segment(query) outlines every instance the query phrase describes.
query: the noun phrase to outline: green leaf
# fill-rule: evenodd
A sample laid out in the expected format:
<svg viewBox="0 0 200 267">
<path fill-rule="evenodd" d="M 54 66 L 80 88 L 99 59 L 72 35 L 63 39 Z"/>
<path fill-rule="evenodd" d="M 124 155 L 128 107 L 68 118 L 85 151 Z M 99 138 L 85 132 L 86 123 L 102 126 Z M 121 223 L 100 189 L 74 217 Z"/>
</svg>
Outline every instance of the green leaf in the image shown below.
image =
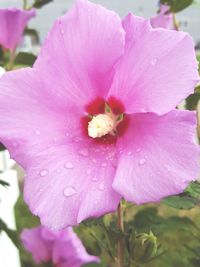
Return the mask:
<svg viewBox="0 0 200 267">
<path fill-rule="evenodd" d="M 21 194 L 20 197 L 18 199 L 16 204 L 15 205 L 15 214 L 17 229 L 19 233 L 25 228 L 30 228 L 35 227 L 39 225 L 40 225 L 39 218 L 31 214 L 28 207 L 25 203 Z"/>
<path fill-rule="evenodd" d="M 191 94 L 191 95 L 187 97 L 186 102 L 186 109 L 191 110 L 196 110 L 197 105 L 199 100 L 200 100 L 200 94 L 199 92 L 195 92 L 197 93 Z M 198 88 L 197 89 L 198 91 Z"/>
<path fill-rule="evenodd" d="M 170 6 L 170 11 L 174 13 L 175 13 L 179 12 L 183 10 L 192 4 L 193 4 L 194 0 L 160 0 L 161 5 L 162 4 L 166 4 Z"/>
<path fill-rule="evenodd" d="M 165 219 L 158 215 L 157 210 L 156 208 L 152 207 L 144 207 L 146 208 L 142 208 L 139 212 L 137 212 L 135 216 L 133 225 L 137 232 L 148 232 L 152 231 L 156 233 L 160 233 L 163 232 L 166 226 Z M 132 226 L 131 224 L 130 226 Z"/>
<path fill-rule="evenodd" d="M 197 59 L 199 63 L 199 64 L 198 67 L 199 65 L 198 69 L 200 73 L 200 54 L 197 55 Z"/>
<path fill-rule="evenodd" d="M 180 194 L 182 195 L 171 196 L 167 198 L 166 198 L 161 202 L 171 207 L 178 209 L 190 209 L 194 207 L 198 202 L 198 200 L 194 198 L 184 194 Z"/>
<path fill-rule="evenodd" d="M 198 182 L 192 182 L 192 184 L 191 182 L 185 191 L 191 196 L 195 198 L 199 198 L 200 196 L 200 183 Z"/>
<path fill-rule="evenodd" d="M 5 232 L 12 241 L 17 248 L 19 248 L 20 242 L 16 231 L 13 230 L 8 228 L 6 224 L 0 219 L 0 230 Z"/>
<path fill-rule="evenodd" d="M 0 61 L 1 65 L 3 61 L 3 51 L 0 45 Z"/>
<path fill-rule="evenodd" d="M 97 219 L 91 219 L 93 218 L 85 220 L 82 222 L 83 225 L 87 227 L 98 226 L 103 225 L 103 218 L 101 217 Z"/>
<path fill-rule="evenodd" d="M 196 228 L 196 226 L 193 221 L 186 217 L 182 217 L 172 216 L 166 219 L 167 227 L 167 231 L 171 232 L 172 231 L 182 230 L 189 231 L 193 229 L 191 228 Z"/>
<path fill-rule="evenodd" d="M 5 187 L 11 186 L 9 184 L 9 183 L 6 182 L 2 180 L 0 180 L 0 185 L 4 186 Z"/>
<path fill-rule="evenodd" d="M 53 0 L 36 0 L 33 5 L 34 8 L 40 8 L 47 4 L 51 2 L 53 2 Z"/>
<path fill-rule="evenodd" d="M 5 146 L 4 145 L 0 143 L 0 151 L 2 151 L 6 150 Z"/>
<path fill-rule="evenodd" d="M 30 53 L 23 52 L 19 52 L 15 59 L 15 65 L 19 65 L 32 66 L 34 63 L 36 59 L 36 56 Z"/>
</svg>

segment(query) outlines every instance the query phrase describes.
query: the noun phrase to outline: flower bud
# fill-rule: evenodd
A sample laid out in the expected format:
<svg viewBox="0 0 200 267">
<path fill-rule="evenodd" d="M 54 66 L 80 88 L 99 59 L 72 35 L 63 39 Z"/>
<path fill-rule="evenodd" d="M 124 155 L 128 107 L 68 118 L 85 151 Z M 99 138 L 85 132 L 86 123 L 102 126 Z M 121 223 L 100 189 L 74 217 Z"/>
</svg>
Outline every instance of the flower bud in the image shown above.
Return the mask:
<svg viewBox="0 0 200 267">
<path fill-rule="evenodd" d="M 130 253 L 133 261 L 138 262 L 145 262 L 147 261 L 156 255 L 157 251 L 157 239 L 155 235 L 151 232 L 148 234 L 144 233 L 138 234 L 134 235 L 136 234 L 131 235 L 130 242 Z"/>
</svg>

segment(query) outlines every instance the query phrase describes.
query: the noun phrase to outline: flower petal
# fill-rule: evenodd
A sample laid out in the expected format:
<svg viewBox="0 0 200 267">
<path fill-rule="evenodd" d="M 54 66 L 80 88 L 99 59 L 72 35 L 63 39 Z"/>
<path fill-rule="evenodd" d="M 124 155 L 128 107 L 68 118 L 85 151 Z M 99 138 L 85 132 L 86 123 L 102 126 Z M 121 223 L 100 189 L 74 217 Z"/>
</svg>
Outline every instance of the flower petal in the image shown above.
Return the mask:
<svg viewBox="0 0 200 267">
<path fill-rule="evenodd" d="M 36 263 L 48 262 L 51 258 L 51 249 L 47 241 L 42 238 L 41 232 L 42 228 L 40 226 L 32 229 L 24 229 L 21 234 L 21 239 L 27 251 L 29 251 L 32 255 Z"/>
<path fill-rule="evenodd" d="M 121 24 L 121 21 L 117 14 L 102 7 L 85 0 L 79 0 L 68 13 L 56 21 L 44 44 L 41 52 L 34 66 L 36 68 L 43 72 L 44 76 L 51 88 L 53 83 L 55 89 L 66 98 L 73 96 L 78 101 L 79 105 L 86 105 L 92 99 L 96 97 L 104 97 L 110 87 L 114 73 L 113 66 L 124 51 L 125 33 Z"/>
<path fill-rule="evenodd" d="M 98 257 L 94 256 L 88 254 L 81 241 L 78 237 L 74 232 L 71 227 L 68 227 L 68 228 L 61 231 L 59 236 L 55 242 L 53 248 L 53 252 L 52 256 L 53 262 L 56 266 L 77 267 L 81 266 L 84 264 L 92 262 L 99 262 L 99 261 Z"/>
<path fill-rule="evenodd" d="M 163 28 L 173 30 L 175 30 L 173 15 L 169 10 L 170 10 L 170 7 L 166 5 L 162 5 L 161 4 L 159 13 L 152 17 L 151 16 L 150 22 L 152 27 L 155 28 Z"/>
<path fill-rule="evenodd" d="M 62 97 L 57 96 L 54 91 L 48 88 L 40 76 L 40 73 L 35 69 L 25 69 L 6 73 L 0 80 L 0 140 L 4 143 L 11 153 L 12 158 L 22 165 L 27 173 L 25 192 L 26 199 L 34 213 L 40 215 L 44 224 L 53 227 L 61 228 L 67 225 L 74 224 L 90 216 L 99 216 L 107 212 L 115 210 L 118 204 L 120 197 L 111 187 L 113 180 L 115 169 L 112 162 L 105 163 L 112 155 L 115 148 L 98 144 L 84 136 L 81 121 L 82 112 L 79 108 L 68 101 L 65 102 Z M 74 198 L 69 198 L 64 195 L 64 189 L 66 195 L 69 187 L 76 187 L 77 193 Z M 94 175 L 97 175 L 98 181 L 92 181 Z M 70 164 L 77 165 L 71 171 Z M 91 168 L 91 173 L 87 173 L 87 168 Z M 45 174 L 47 169 L 48 175 Z M 55 187 L 51 185 L 55 183 Z M 89 155 L 87 155 L 89 149 Z"/>
<path fill-rule="evenodd" d="M 126 34 L 126 47 L 124 55 L 117 66 L 117 70 L 114 79 L 109 95 L 117 98 L 123 101 L 127 113 L 142 112 L 148 111 L 162 114 L 168 112 L 178 104 L 188 95 L 193 91 L 195 85 L 199 79 L 198 72 L 198 67 L 194 50 L 194 44 L 191 38 L 186 33 L 162 29 L 152 29 L 148 20 L 130 15 L 125 18 L 123 23 Z"/>
<path fill-rule="evenodd" d="M 35 17 L 36 13 L 34 9 L 30 10 L 26 10 L 14 8 L 10 8 L 8 9 L 0 9 L 0 45 L 1 45 L 5 48 L 13 50 L 17 47 L 16 46 L 21 40 L 22 35 L 25 28 L 29 20 L 33 17 Z"/>
<path fill-rule="evenodd" d="M 115 164 L 116 159 L 114 146 L 107 146 L 91 143 L 84 141 L 70 143 L 47 149 L 42 151 L 40 155 L 32 161 L 32 166 L 28 169 L 25 181 L 25 188 L 24 192 L 25 200 L 28 204 L 32 212 L 40 217 L 42 224 L 52 228 L 59 229 L 70 225 L 74 225 L 89 217 L 96 217 L 112 211 L 116 209 L 121 197 L 112 189 L 112 184 L 115 171 Z"/>
<path fill-rule="evenodd" d="M 21 239 L 25 247 L 32 255 L 34 259 L 37 263 L 46 262 L 48 261 L 53 263 L 58 267 L 62 266 L 71 267 L 80 267 L 84 263 L 99 262 L 99 258 L 95 256 L 89 255 L 85 249 L 81 241 L 75 233 L 74 233 L 72 228 L 70 227 L 61 231 L 53 231 L 43 226 L 38 227 L 29 229 L 24 229 L 21 235 Z"/>
<path fill-rule="evenodd" d="M 0 80 L 0 141 L 8 148 L 11 153 L 12 158 L 22 165 L 25 169 L 28 168 L 29 164 L 37 155 L 50 146 L 53 147 L 70 142 L 78 136 L 79 136 L 82 131 L 80 122 L 81 112 L 78 107 L 66 101 L 52 90 L 48 88 L 40 76 L 40 73 L 32 69 L 29 68 L 5 73 Z"/>
<path fill-rule="evenodd" d="M 145 114 L 139 114 L 131 115 L 130 125 L 125 135 L 118 141 L 118 148 L 121 152 L 115 178 L 113 184 L 113 188 L 123 196 L 126 200 L 135 202 L 138 204 L 154 201 L 158 201 L 164 197 L 182 192 L 185 189 L 189 182 L 196 179 L 199 173 L 199 148 L 195 142 L 196 122 L 195 113 L 187 111 L 181 111 L 175 110 L 165 115 L 159 116 L 153 113 Z"/>
</svg>

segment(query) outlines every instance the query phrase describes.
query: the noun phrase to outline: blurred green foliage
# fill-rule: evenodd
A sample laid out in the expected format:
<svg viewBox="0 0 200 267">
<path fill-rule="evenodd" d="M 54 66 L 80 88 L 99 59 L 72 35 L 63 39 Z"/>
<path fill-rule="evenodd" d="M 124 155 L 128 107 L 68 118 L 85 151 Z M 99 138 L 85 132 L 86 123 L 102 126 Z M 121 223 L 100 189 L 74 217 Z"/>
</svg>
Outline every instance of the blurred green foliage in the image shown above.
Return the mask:
<svg viewBox="0 0 200 267">
<path fill-rule="evenodd" d="M 194 0 L 160 0 L 160 3 L 169 5 L 170 7 L 170 11 L 174 13 L 175 13 L 179 12 L 183 10 L 189 6 L 194 3 Z"/>
<path fill-rule="evenodd" d="M 19 68 L 19 66 L 23 67 L 21 66 L 32 66 L 34 63 L 36 59 L 36 56 L 30 53 L 23 52 L 19 52 L 16 57 L 15 59 L 15 63 L 14 61 L 15 65 L 17 65 Z"/>
<path fill-rule="evenodd" d="M 34 8 L 40 8 L 49 3 L 53 1 L 54 0 L 35 0 L 34 4 L 33 5 Z"/>
</svg>

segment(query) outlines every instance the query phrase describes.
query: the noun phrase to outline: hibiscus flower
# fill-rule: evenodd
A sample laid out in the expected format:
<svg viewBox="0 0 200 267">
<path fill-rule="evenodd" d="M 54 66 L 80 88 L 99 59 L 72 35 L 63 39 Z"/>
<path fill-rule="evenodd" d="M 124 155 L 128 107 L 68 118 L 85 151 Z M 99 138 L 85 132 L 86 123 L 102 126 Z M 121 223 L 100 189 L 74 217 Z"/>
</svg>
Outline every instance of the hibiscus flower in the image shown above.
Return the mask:
<svg viewBox="0 0 200 267">
<path fill-rule="evenodd" d="M 150 21 L 153 28 L 157 28 L 159 27 L 168 29 L 173 30 L 175 30 L 173 14 L 170 11 L 170 7 L 167 5 L 160 5 L 160 8 L 158 14 L 151 18 Z"/>
<path fill-rule="evenodd" d="M 21 239 L 27 251 L 28 251 L 32 254 L 33 258 L 36 263 L 51 262 L 58 267 L 79 267 L 83 264 L 94 262 L 99 262 L 98 257 L 89 255 L 86 251 L 81 241 L 73 231 L 71 227 L 68 227 L 67 229 L 57 232 L 52 231 L 45 227 L 41 226 L 30 229 L 24 229 L 21 235 Z"/>
<path fill-rule="evenodd" d="M 196 179 L 199 173 L 199 148 L 195 142 L 196 128 L 196 116 L 195 112 L 177 110 L 176 106 L 190 94 L 199 79 L 193 41 L 188 34 L 159 28 L 153 29 L 148 20 L 130 14 L 121 21 L 119 15 L 100 6 L 84 0 L 79 0 L 66 15 L 57 19 L 47 38 L 33 68 L 26 68 L 6 73 L 0 80 L 0 140 L 8 149 L 13 157 L 26 171 L 24 194 L 25 200 L 34 214 L 39 216 L 44 225 L 55 228 L 61 228 L 79 223 L 89 217 L 97 217 L 116 209 L 122 197 L 129 201 L 139 204 L 159 201 L 164 197 L 182 192 L 191 181 Z"/>
<path fill-rule="evenodd" d="M 17 45 L 21 40 L 23 33 L 24 30 L 28 22 L 31 18 L 35 16 L 35 11 L 34 9 L 30 10 L 26 10 L 14 8 L 9 8 L 7 9 L 0 9 L 0 46 L 3 46 L 3 48 L 8 49 L 12 51 L 15 50 L 15 49 Z"/>
</svg>

